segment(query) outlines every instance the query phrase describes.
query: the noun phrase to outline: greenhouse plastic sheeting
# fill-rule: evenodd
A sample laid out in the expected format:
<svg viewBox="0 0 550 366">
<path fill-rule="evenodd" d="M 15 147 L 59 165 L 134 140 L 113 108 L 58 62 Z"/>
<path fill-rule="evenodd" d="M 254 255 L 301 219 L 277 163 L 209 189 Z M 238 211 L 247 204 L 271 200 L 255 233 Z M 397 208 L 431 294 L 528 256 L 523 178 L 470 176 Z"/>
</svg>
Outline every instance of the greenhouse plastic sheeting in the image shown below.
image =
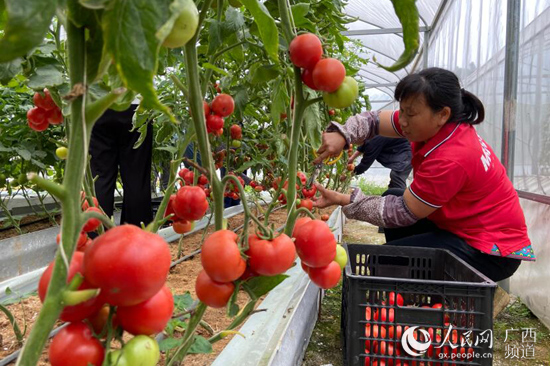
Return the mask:
<svg viewBox="0 0 550 366">
<path fill-rule="evenodd" d="M 348 31 L 355 31 L 379 29 L 393 29 L 402 28 L 390 0 L 350 0 L 345 8 L 346 14 L 357 20 L 347 25 Z M 404 50 L 403 38 L 401 33 L 391 33 L 389 34 L 354 35 L 347 35 L 351 40 L 360 40 L 369 53 L 361 55 L 371 60 L 375 57 L 376 61 L 384 65 L 392 65 Z M 413 64 L 404 69 L 396 72 L 389 72 L 377 66 L 375 62 L 371 62 L 358 73 L 365 84 L 395 84 L 402 78 L 407 75 Z M 420 17 L 419 25 L 423 27 L 430 26 L 434 20 L 435 15 L 441 4 L 442 0 L 420 0 L 416 2 Z M 389 101 L 393 100 L 393 94 L 394 86 L 368 88 L 367 93 L 370 98 L 373 109 L 379 109 L 387 105 Z M 424 42 L 424 34 L 420 33 L 420 49 Z"/>
<path fill-rule="evenodd" d="M 502 158 L 504 67 L 506 32 L 507 2 L 500 0 L 467 1 L 449 1 L 429 38 L 428 66 L 436 66 L 451 70 L 459 76 L 464 88 L 476 94 L 484 103 L 486 110 L 485 122 L 477 127 L 477 131 L 493 148 L 498 157 Z M 550 75 L 550 1 L 524 0 L 521 4 L 516 126 L 513 182 L 516 189 L 546 195 L 550 194 Z M 538 259 L 535 263 L 525 261 L 510 282 L 510 288 L 513 293 L 520 296 L 529 308 L 550 328 L 548 283 L 550 279 L 550 251 L 548 247 L 550 207 L 544 204 L 522 199 L 521 203 L 525 213 L 530 237 Z"/>
</svg>

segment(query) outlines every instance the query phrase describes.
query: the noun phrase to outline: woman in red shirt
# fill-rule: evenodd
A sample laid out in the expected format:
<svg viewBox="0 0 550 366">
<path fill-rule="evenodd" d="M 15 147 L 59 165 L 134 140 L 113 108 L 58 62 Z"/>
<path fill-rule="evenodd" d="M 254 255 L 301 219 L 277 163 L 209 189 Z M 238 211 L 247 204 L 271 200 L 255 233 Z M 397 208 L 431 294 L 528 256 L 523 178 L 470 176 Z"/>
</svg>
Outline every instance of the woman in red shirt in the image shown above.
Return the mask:
<svg viewBox="0 0 550 366">
<path fill-rule="evenodd" d="M 358 187 L 349 195 L 328 190 L 317 184 L 321 195 L 314 204 L 317 208 L 337 204 L 342 205 L 345 216 L 385 227 L 387 245 L 427 247 L 448 249 L 491 279 L 497 281 L 510 277 L 518 268 L 522 260 L 535 260 L 518 196 L 503 167 L 490 147 L 477 133 L 473 126 L 485 120 L 483 103 L 473 94 L 461 88 L 457 77 L 452 72 L 438 68 L 430 68 L 407 76 L 396 87 L 395 98 L 400 104 L 399 111 L 366 112 L 349 118 L 344 125 L 332 123 L 323 135 L 323 142 L 314 163 L 318 163 L 330 156 L 337 155 L 351 143 L 360 144 L 377 135 L 408 138 L 412 146 L 413 183 L 405 190 L 390 189 L 382 196 L 365 196 Z"/>
</svg>

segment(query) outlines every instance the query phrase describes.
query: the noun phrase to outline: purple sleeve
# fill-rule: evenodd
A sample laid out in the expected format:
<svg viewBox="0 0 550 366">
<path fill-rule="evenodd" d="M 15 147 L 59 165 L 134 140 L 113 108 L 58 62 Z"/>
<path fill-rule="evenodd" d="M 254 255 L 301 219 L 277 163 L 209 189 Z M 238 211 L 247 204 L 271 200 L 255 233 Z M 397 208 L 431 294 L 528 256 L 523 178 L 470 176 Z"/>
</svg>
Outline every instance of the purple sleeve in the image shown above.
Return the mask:
<svg viewBox="0 0 550 366">
<path fill-rule="evenodd" d="M 344 126 L 335 122 L 331 122 L 326 132 L 338 132 L 344 136 L 346 140 L 346 147 L 347 149 L 350 143 L 357 144 L 361 144 L 366 140 L 370 139 L 379 134 L 379 111 L 368 111 L 349 117 Z"/>
<path fill-rule="evenodd" d="M 347 218 L 368 222 L 374 225 L 388 228 L 409 226 L 415 223 L 418 219 L 407 207 L 402 196 L 389 195 L 384 197 L 378 196 L 367 196 L 363 194 L 359 188 L 356 188 L 350 198 L 350 204 L 343 207 L 343 212 Z"/>
</svg>

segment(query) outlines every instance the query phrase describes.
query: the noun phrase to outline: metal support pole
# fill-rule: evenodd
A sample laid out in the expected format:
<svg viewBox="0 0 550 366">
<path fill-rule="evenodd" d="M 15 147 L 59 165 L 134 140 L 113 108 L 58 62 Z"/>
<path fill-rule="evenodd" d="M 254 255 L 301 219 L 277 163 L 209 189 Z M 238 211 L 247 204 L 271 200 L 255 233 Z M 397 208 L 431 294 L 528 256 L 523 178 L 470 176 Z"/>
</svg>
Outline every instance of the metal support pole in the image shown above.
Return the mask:
<svg viewBox="0 0 550 366">
<path fill-rule="evenodd" d="M 432 30 L 429 30 L 424 33 L 423 52 L 423 69 L 429 68 L 428 67 L 428 56 L 429 42 L 431 31 Z"/>
<path fill-rule="evenodd" d="M 501 159 L 503 164 L 506 169 L 509 179 L 513 182 L 514 172 L 514 163 L 516 120 L 517 89 L 519 54 L 519 35 L 521 8 L 521 0 L 507 0 L 507 9 L 506 38 L 505 54 L 504 85 L 503 133 L 502 138 L 502 148 Z M 509 292 L 509 280 L 505 280 L 498 283 L 505 291 Z"/>
</svg>

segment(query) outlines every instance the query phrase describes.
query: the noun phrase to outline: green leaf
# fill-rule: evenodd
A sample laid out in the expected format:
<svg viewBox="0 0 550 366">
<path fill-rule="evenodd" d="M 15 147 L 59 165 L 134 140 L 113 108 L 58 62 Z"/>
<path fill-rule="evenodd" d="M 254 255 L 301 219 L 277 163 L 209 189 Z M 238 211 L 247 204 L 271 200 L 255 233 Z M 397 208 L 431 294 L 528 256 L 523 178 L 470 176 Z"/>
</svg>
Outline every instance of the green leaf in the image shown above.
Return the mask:
<svg viewBox="0 0 550 366">
<path fill-rule="evenodd" d="M 232 7 L 228 7 L 225 14 L 225 21 L 223 24 L 224 31 L 226 31 L 234 33 L 239 31 L 245 24 L 244 16 L 240 11 Z"/>
<path fill-rule="evenodd" d="M 174 304 L 176 308 L 180 311 L 184 311 L 190 308 L 194 301 L 189 292 L 184 293 L 186 294 L 180 295 L 175 295 L 174 298 Z"/>
<path fill-rule="evenodd" d="M 15 151 L 25 160 L 29 161 L 31 158 L 31 152 L 28 150 L 23 148 L 15 147 Z"/>
<path fill-rule="evenodd" d="M 0 84 L 7 84 L 13 77 L 21 72 L 22 68 L 21 64 L 23 60 L 21 58 L 17 58 L 9 62 L 0 63 Z"/>
<path fill-rule="evenodd" d="M 248 290 L 258 298 L 266 294 L 277 286 L 289 276 L 284 274 L 280 274 L 275 276 L 263 276 L 253 277 L 245 283 Z"/>
<path fill-rule="evenodd" d="M 257 67 L 251 68 L 250 72 L 251 76 L 251 83 L 254 84 L 265 83 L 270 81 L 276 78 L 279 74 L 279 70 L 277 65 L 261 65 Z"/>
<path fill-rule="evenodd" d="M 226 71 L 222 69 L 217 67 L 214 65 L 210 63 L 207 62 L 202 64 L 202 67 L 207 69 L 211 69 L 218 73 L 226 76 L 229 75 Z"/>
<path fill-rule="evenodd" d="M 223 39 L 222 24 L 216 20 L 212 20 L 209 28 L 208 45 L 208 53 L 211 54 L 215 53 L 220 47 L 223 43 Z"/>
<path fill-rule="evenodd" d="M 244 55 L 243 48 L 242 44 L 238 46 L 233 48 L 229 51 L 229 55 L 234 58 L 234 59 L 238 64 L 242 64 L 245 60 Z M 228 39 L 228 40 L 230 44 L 234 44 L 238 42 L 238 37 L 237 39 L 236 33 L 233 33 Z"/>
<path fill-rule="evenodd" d="M 249 168 L 250 168 L 256 164 L 257 164 L 257 161 L 255 161 L 251 160 L 251 161 L 245 163 L 240 166 L 236 169 L 234 169 L 234 172 L 239 173 L 244 171 Z"/>
<path fill-rule="evenodd" d="M 291 9 L 294 21 L 296 27 L 302 27 L 312 31 L 316 30 L 315 29 L 315 25 L 305 16 L 309 13 L 310 4 L 306 3 L 299 3 L 290 7 Z"/>
<path fill-rule="evenodd" d="M 176 348 L 180 346 L 183 342 L 183 338 L 165 338 L 158 343 L 159 345 L 159 349 L 161 352 L 165 352 Z"/>
<path fill-rule="evenodd" d="M 236 110 L 240 112 L 241 113 L 243 112 L 249 100 L 248 90 L 249 89 L 244 86 L 242 86 L 238 88 L 233 97 L 234 99 Z"/>
<path fill-rule="evenodd" d="M 212 344 L 202 336 L 195 335 L 193 344 L 191 346 L 189 350 L 189 354 L 207 354 L 212 352 Z"/>
<path fill-rule="evenodd" d="M 153 82 L 153 78 L 156 74 L 158 63 L 158 55 L 161 44 L 161 40 L 157 36 L 157 32 L 170 19 L 170 0 L 160 0 L 153 2 L 145 0 L 112 0 L 104 10 L 102 19 L 103 25 L 105 46 L 108 52 L 112 54 L 116 67 L 125 86 L 141 94 L 143 98 L 141 108 L 158 110 L 167 114 L 174 123 L 175 119 L 168 107 L 162 105 L 158 99 Z M 175 3 L 182 0 L 174 0 Z"/>
<path fill-rule="evenodd" d="M 3 29 L 4 30 L 3 37 L 0 41 L 0 62 L 7 62 L 26 55 L 33 48 L 42 43 L 50 25 L 53 16 L 56 10 L 57 4 L 57 0 L 3 0 L 7 14 L 7 20 Z M 3 18 L 5 14 L 0 14 Z"/>
<path fill-rule="evenodd" d="M 252 15 L 257 26 L 265 49 L 272 60 L 277 63 L 279 62 L 278 56 L 279 38 L 278 30 L 275 22 L 266 8 L 259 0 L 242 0 L 242 2 Z"/>
<path fill-rule="evenodd" d="M 46 65 L 35 70 L 35 74 L 31 76 L 28 80 L 27 86 L 32 89 L 38 90 L 46 87 L 57 86 L 63 84 L 63 76 L 62 72 L 53 65 Z"/>
<path fill-rule="evenodd" d="M 170 153 L 171 154 L 176 154 L 177 150 L 177 148 L 172 146 L 159 146 L 161 147 L 156 147 L 155 150 L 166 151 Z"/>
<path fill-rule="evenodd" d="M 232 318 L 238 314 L 239 310 L 240 309 L 238 304 L 237 303 L 237 299 L 240 288 L 240 282 L 237 282 L 237 285 L 230 298 L 228 302 L 226 312 L 228 317 Z"/>
<path fill-rule="evenodd" d="M 156 143 L 160 144 L 162 143 L 169 138 L 174 135 L 175 131 L 174 130 L 174 126 L 176 125 L 169 123 L 162 123 L 156 134 L 155 139 Z M 176 150 L 175 146 L 173 150 Z"/>
<path fill-rule="evenodd" d="M 165 332 L 172 337 L 174 333 L 175 333 L 177 328 L 179 328 L 178 331 L 182 332 L 180 331 L 187 329 L 187 323 L 182 320 L 178 319 L 171 319 L 167 324 L 165 328 Z M 185 318 L 189 318 L 189 315 L 186 315 Z"/>
<path fill-rule="evenodd" d="M 321 114 L 318 102 L 306 108 L 304 112 L 303 126 L 304 126 L 308 140 L 312 147 L 316 150 L 321 146 L 322 131 L 324 130 L 323 119 L 321 118 Z M 315 93 L 310 91 L 309 98 L 315 98 Z"/>
<path fill-rule="evenodd" d="M 271 113 L 272 119 L 274 121 L 277 123 L 280 119 L 280 115 L 286 111 L 286 106 L 289 101 L 289 97 L 287 91 L 285 83 L 279 78 L 275 83 L 273 90 L 273 94 L 270 113 Z"/>
</svg>

